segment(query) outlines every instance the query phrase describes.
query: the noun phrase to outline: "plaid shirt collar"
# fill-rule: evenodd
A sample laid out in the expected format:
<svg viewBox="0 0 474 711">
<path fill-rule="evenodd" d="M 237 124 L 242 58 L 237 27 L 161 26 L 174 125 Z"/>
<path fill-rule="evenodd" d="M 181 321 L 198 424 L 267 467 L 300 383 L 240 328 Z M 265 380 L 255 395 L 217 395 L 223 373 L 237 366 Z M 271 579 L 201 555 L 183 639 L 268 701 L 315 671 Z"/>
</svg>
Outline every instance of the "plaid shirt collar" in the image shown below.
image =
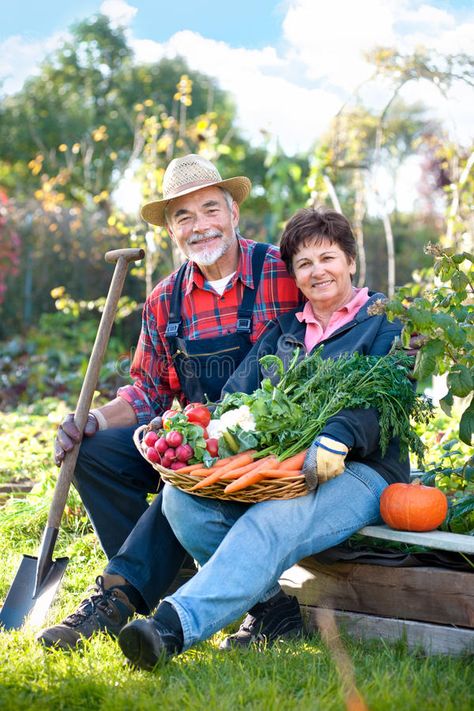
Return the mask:
<svg viewBox="0 0 474 711">
<path fill-rule="evenodd" d="M 254 285 L 252 270 L 252 254 L 251 243 L 243 238 L 242 236 L 238 235 L 238 240 L 240 249 L 239 262 L 235 273 L 232 279 L 232 284 L 235 284 L 236 280 L 240 279 L 243 284 L 253 289 Z M 184 293 L 188 296 L 194 287 L 205 289 L 205 284 L 206 280 L 199 267 L 193 262 L 189 260 L 186 268 L 184 277 L 185 285 Z"/>
</svg>

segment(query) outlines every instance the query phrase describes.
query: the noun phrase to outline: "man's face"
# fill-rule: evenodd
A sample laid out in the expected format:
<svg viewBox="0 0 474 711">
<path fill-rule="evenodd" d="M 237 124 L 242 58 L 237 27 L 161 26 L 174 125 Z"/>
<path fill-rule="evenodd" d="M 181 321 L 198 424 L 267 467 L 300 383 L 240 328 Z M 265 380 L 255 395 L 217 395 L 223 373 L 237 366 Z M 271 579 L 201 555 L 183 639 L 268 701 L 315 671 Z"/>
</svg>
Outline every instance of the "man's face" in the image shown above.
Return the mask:
<svg viewBox="0 0 474 711">
<path fill-rule="evenodd" d="M 216 263 L 229 249 L 236 241 L 235 229 L 238 223 L 239 213 L 238 205 L 234 202 L 228 207 L 224 193 L 217 187 L 207 187 L 185 196 L 171 200 L 167 208 L 167 229 L 185 256 L 199 265 L 208 266 Z"/>
</svg>

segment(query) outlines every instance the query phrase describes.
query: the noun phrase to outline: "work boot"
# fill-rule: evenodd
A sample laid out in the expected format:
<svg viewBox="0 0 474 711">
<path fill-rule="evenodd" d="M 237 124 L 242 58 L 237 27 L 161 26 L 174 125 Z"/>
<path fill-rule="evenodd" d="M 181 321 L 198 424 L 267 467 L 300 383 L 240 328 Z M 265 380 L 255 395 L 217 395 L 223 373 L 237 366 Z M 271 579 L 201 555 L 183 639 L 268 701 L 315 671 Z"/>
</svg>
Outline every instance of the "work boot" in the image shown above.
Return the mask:
<svg viewBox="0 0 474 711">
<path fill-rule="evenodd" d="M 280 639 L 286 639 L 303 635 L 303 623 L 299 605 L 296 597 L 290 597 L 281 591 L 265 602 L 256 604 L 248 613 L 237 632 L 225 638 L 220 645 L 220 650 L 229 650 L 235 648 L 246 648 L 253 644 L 265 644 L 269 645 Z"/>
<path fill-rule="evenodd" d="M 66 650 L 75 648 L 79 644 L 98 632 L 105 632 L 115 637 L 135 613 L 135 608 L 124 591 L 120 587 L 128 588 L 128 586 L 115 586 L 108 589 L 104 589 L 104 578 L 100 575 L 96 580 L 96 586 L 91 590 L 93 594 L 81 602 L 76 611 L 64 619 L 60 624 L 44 629 L 38 634 L 36 639 L 47 647 L 54 647 Z"/>
<path fill-rule="evenodd" d="M 124 626 L 117 639 L 122 651 L 132 665 L 147 670 L 151 670 L 160 662 L 164 663 L 172 656 L 181 652 L 183 645 L 183 634 L 179 617 L 170 603 L 162 602 L 159 606 L 154 616 L 143 619 L 136 619 Z"/>
</svg>

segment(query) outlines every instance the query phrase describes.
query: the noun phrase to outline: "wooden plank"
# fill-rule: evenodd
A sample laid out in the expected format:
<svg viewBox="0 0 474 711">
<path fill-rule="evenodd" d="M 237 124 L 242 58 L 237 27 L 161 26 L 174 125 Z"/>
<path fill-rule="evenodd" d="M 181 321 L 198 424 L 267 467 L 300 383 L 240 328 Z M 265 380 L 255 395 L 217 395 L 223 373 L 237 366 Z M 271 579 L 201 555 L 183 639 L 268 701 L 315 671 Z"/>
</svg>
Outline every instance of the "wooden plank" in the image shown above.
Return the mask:
<svg viewBox="0 0 474 711">
<path fill-rule="evenodd" d="M 378 526 L 367 526 L 360 529 L 358 533 L 367 536 L 380 539 L 422 545 L 429 548 L 474 554 L 474 537 L 466 535 L 445 532 L 436 530 L 428 532 L 419 533 L 394 530 L 385 525 Z"/>
<path fill-rule="evenodd" d="M 431 567 L 392 567 L 369 564 L 347 563 L 322 564 L 310 557 L 305 559 L 285 572 L 279 581 L 287 592 L 295 595 L 302 604 L 397 618 L 474 628 L 474 573 Z"/>
<path fill-rule="evenodd" d="M 401 620 L 350 612 L 334 610 L 333 612 L 337 623 L 341 629 L 356 639 L 382 639 L 390 641 L 406 640 L 407 646 L 411 649 L 423 649 L 426 654 L 446 654 L 453 655 L 474 653 L 474 630 L 468 629 L 460 629 L 444 625 L 437 625 L 407 620 Z M 307 628 L 311 631 L 317 631 L 317 609 L 311 606 L 303 607 Z"/>
</svg>

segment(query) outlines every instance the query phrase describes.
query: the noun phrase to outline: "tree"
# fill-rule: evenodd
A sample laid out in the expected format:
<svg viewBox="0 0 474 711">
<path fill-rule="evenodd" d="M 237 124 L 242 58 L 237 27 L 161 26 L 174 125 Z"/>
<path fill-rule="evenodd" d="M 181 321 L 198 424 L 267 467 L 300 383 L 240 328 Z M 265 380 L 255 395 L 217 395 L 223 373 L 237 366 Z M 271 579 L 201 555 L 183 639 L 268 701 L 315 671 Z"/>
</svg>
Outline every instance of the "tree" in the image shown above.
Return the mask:
<svg viewBox="0 0 474 711">
<path fill-rule="evenodd" d="M 202 152 L 219 161 L 222 172 L 244 169 L 255 172 L 256 164 L 249 146 L 234 129 L 235 107 L 225 92 L 219 89 L 212 78 L 190 71 L 182 59 L 164 60 L 158 63 L 136 65 L 122 30 L 111 28 L 106 17 L 99 15 L 73 26 L 70 38 L 42 64 L 39 75 L 28 79 L 22 90 L 0 102 L 2 123 L 0 133 L 0 182 L 10 195 L 9 219 L 22 241 L 19 281 L 23 287 L 10 292 L 10 312 L 3 315 L 2 326 L 5 331 L 18 327 L 17 314 L 21 313 L 26 326 L 54 305 L 48 291 L 59 285 L 66 285 L 68 293 L 77 299 L 97 299 L 103 291 L 103 252 L 131 240 L 145 242 L 145 224 L 135 216 L 122 215 L 110 197 L 126 173 L 136 171 L 140 162 L 144 200 L 152 199 L 161 188 L 161 180 L 165 165 L 172 157 L 189 151 Z M 153 269 L 159 261 L 159 274 L 164 275 L 173 265 L 168 243 L 161 235 L 153 236 L 148 248 L 166 246 L 147 266 L 147 289 L 151 286 Z M 128 280 L 126 288 L 135 288 L 133 280 Z M 136 276 L 145 276 L 137 269 Z"/>
<path fill-rule="evenodd" d="M 368 272 L 364 235 L 364 224 L 368 225 L 367 210 L 368 202 L 376 202 L 378 215 L 382 220 L 386 241 L 386 259 L 388 276 L 387 291 L 393 293 L 395 282 L 395 258 L 396 252 L 392 223 L 389 217 L 389 206 L 397 218 L 395 197 L 399 170 L 407 157 L 412 155 L 425 137 L 437 133 L 439 126 L 434 122 L 426 122 L 425 109 L 422 105 L 406 106 L 403 102 L 393 103 L 391 114 L 385 121 L 384 140 L 377 146 L 378 115 L 360 105 L 350 108 L 344 107 L 334 119 L 328 132 L 317 146 L 313 154 L 308 185 L 311 191 L 312 203 L 330 201 L 334 208 L 341 210 L 351 217 L 358 246 L 359 263 L 358 286 L 365 284 Z M 384 174 L 390 176 L 392 205 L 387 206 L 391 199 L 384 195 L 384 201 L 377 183 L 380 179 L 379 169 L 383 166 Z"/>
</svg>

